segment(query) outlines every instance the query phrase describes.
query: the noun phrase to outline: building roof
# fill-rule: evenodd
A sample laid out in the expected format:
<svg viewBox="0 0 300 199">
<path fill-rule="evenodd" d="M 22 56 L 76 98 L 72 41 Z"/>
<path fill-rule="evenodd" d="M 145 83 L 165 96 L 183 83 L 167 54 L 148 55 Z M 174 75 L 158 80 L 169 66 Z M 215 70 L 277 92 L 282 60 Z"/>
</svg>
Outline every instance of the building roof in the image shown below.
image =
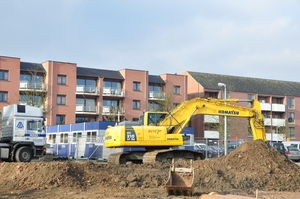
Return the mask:
<svg viewBox="0 0 300 199">
<path fill-rule="evenodd" d="M 36 72 L 46 73 L 46 70 L 44 68 L 42 64 L 34 63 L 24 62 L 20 62 L 20 69 L 21 71 Z"/>
<path fill-rule="evenodd" d="M 165 85 L 165 81 L 160 77 L 162 76 L 156 75 L 150 75 L 148 76 L 149 78 L 149 83 L 152 84 Z"/>
<path fill-rule="evenodd" d="M 242 92 L 266 94 L 289 96 L 300 96 L 300 82 L 283 81 L 266 79 L 256 78 L 244 77 L 225 75 L 196 72 L 187 71 L 191 77 L 193 77 L 203 88 L 208 89 L 219 90 L 220 88 L 217 83 L 222 83 L 226 84 L 227 90 Z"/>
<path fill-rule="evenodd" d="M 113 79 L 124 80 L 124 78 L 120 72 L 119 71 L 107 70 L 92 68 L 81 67 L 77 67 L 77 75 L 82 76 L 96 77 L 109 78 Z"/>
</svg>

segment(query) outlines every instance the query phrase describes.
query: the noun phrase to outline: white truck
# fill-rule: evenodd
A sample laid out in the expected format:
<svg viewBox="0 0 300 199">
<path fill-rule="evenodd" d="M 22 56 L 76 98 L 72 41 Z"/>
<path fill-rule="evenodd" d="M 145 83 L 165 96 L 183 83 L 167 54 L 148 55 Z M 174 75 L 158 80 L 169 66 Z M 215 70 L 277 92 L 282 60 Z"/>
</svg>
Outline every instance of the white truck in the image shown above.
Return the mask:
<svg viewBox="0 0 300 199">
<path fill-rule="evenodd" d="M 4 106 L 2 113 L 2 128 L 0 131 L 0 158 L 2 161 L 19 162 L 30 162 L 33 157 L 41 157 L 45 154 L 46 134 L 44 128 L 44 121 L 43 112 L 41 108 L 34 107 L 27 105 L 23 105 L 11 104 L 13 105 Z"/>
</svg>

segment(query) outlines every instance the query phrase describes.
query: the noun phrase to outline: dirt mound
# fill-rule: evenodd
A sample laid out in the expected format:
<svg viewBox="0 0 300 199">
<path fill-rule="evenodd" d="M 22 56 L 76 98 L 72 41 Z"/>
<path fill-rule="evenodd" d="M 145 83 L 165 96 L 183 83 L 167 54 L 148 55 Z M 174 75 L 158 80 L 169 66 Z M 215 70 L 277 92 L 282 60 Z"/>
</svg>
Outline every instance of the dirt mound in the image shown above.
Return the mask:
<svg viewBox="0 0 300 199">
<path fill-rule="evenodd" d="M 230 190 L 238 190 L 248 192 L 253 192 L 255 189 L 268 191 L 272 190 L 281 191 L 300 191 L 300 167 L 278 152 L 276 149 L 261 141 L 254 141 L 252 142 L 247 142 L 243 144 L 234 151 L 226 156 L 216 159 L 205 160 L 201 162 L 196 162 L 197 173 L 196 177 L 197 181 L 196 186 L 201 187 L 202 190 L 224 192 Z"/>
<path fill-rule="evenodd" d="M 103 190 L 116 189 L 121 192 L 130 189 L 131 194 L 137 191 L 136 195 L 142 194 L 146 194 L 148 190 L 158 189 L 165 193 L 164 188 L 168 175 L 170 164 L 166 163 L 144 164 L 109 165 L 105 163 L 81 162 L 33 162 L 29 163 L 0 163 L 0 170 L 1 179 L 0 183 L 1 191 L 6 190 L 43 190 L 55 188 L 66 188 L 74 190 L 87 190 L 93 187 L 98 187 Z M 252 193 L 257 189 L 263 191 L 300 191 L 300 167 L 290 161 L 276 150 L 265 143 L 260 141 L 254 141 L 245 143 L 226 156 L 219 158 L 194 161 L 195 175 L 195 191 L 199 193 L 217 192 L 221 193 L 228 192 L 232 193 L 237 191 L 244 193 Z M 190 167 L 189 163 L 180 160 L 176 162 L 176 167 Z"/>
</svg>

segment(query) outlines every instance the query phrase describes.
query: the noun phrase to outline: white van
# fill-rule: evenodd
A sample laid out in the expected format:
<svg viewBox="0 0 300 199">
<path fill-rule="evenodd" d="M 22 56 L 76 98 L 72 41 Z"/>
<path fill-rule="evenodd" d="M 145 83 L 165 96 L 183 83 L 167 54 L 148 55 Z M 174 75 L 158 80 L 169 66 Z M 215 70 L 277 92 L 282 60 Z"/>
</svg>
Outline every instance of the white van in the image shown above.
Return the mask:
<svg viewBox="0 0 300 199">
<path fill-rule="evenodd" d="M 296 147 L 300 152 L 300 141 L 284 141 L 286 142 L 281 142 L 286 146 L 291 146 Z"/>
<path fill-rule="evenodd" d="M 194 146 L 196 146 L 203 150 L 206 149 L 207 149 L 208 145 L 207 147 L 207 144 L 201 143 L 194 143 Z"/>
</svg>

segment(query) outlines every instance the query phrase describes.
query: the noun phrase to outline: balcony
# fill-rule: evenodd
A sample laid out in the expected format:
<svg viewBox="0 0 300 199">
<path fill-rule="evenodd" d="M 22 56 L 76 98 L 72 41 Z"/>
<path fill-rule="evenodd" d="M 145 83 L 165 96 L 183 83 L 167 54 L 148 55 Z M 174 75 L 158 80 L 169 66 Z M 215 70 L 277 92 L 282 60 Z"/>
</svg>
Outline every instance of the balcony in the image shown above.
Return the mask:
<svg viewBox="0 0 300 199">
<path fill-rule="evenodd" d="M 268 111 L 281 112 L 285 112 L 286 108 L 285 109 L 286 105 L 282 104 L 277 104 L 265 103 L 262 101 L 260 101 L 261 109 L 263 111 Z"/>
<path fill-rule="evenodd" d="M 149 100 L 161 100 L 165 98 L 165 93 L 159 92 L 150 91 L 148 95 Z"/>
<path fill-rule="evenodd" d="M 283 104 L 272 104 L 272 111 L 277 112 L 285 112 L 286 110 L 286 106 Z"/>
<path fill-rule="evenodd" d="M 99 95 L 99 93 L 97 87 L 93 86 L 77 85 L 76 88 L 76 94 L 86 94 Z"/>
<path fill-rule="evenodd" d="M 262 101 L 260 101 L 261 110 L 264 111 L 271 111 L 271 107 L 272 108 L 270 103 L 266 103 Z"/>
<path fill-rule="evenodd" d="M 204 122 L 207 123 L 219 123 L 219 116 L 208 115 L 204 115 Z"/>
<path fill-rule="evenodd" d="M 102 113 L 102 115 L 124 115 L 125 113 L 125 108 L 121 107 L 105 106 L 103 106 Z"/>
<path fill-rule="evenodd" d="M 125 97 L 125 95 L 122 89 L 110 88 L 103 88 L 103 96 L 110 96 L 121 97 Z"/>
<path fill-rule="evenodd" d="M 220 135 L 218 131 L 213 131 L 205 130 L 204 133 L 204 138 L 207 139 L 219 139 L 220 137 Z"/>
<path fill-rule="evenodd" d="M 98 111 L 97 106 L 90 106 L 80 105 L 76 105 L 76 113 L 79 114 L 77 113 L 92 114 L 98 114 Z"/>
<path fill-rule="evenodd" d="M 42 83 L 32 83 L 25 81 L 20 81 L 20 90 L 25 91 L 31 90 L 40 91 L 44 91 L 45 89 L 45 85 Z"/>
<path fill-rule="evenodd" d="M 285 126 L 286 121 L 284 120 L 286 119 L 280 119 L 276 118 L 270 119 L 272 118 L 265 118 L 264 121 L 264 125 L 267 126 Z"/>
</svg>

